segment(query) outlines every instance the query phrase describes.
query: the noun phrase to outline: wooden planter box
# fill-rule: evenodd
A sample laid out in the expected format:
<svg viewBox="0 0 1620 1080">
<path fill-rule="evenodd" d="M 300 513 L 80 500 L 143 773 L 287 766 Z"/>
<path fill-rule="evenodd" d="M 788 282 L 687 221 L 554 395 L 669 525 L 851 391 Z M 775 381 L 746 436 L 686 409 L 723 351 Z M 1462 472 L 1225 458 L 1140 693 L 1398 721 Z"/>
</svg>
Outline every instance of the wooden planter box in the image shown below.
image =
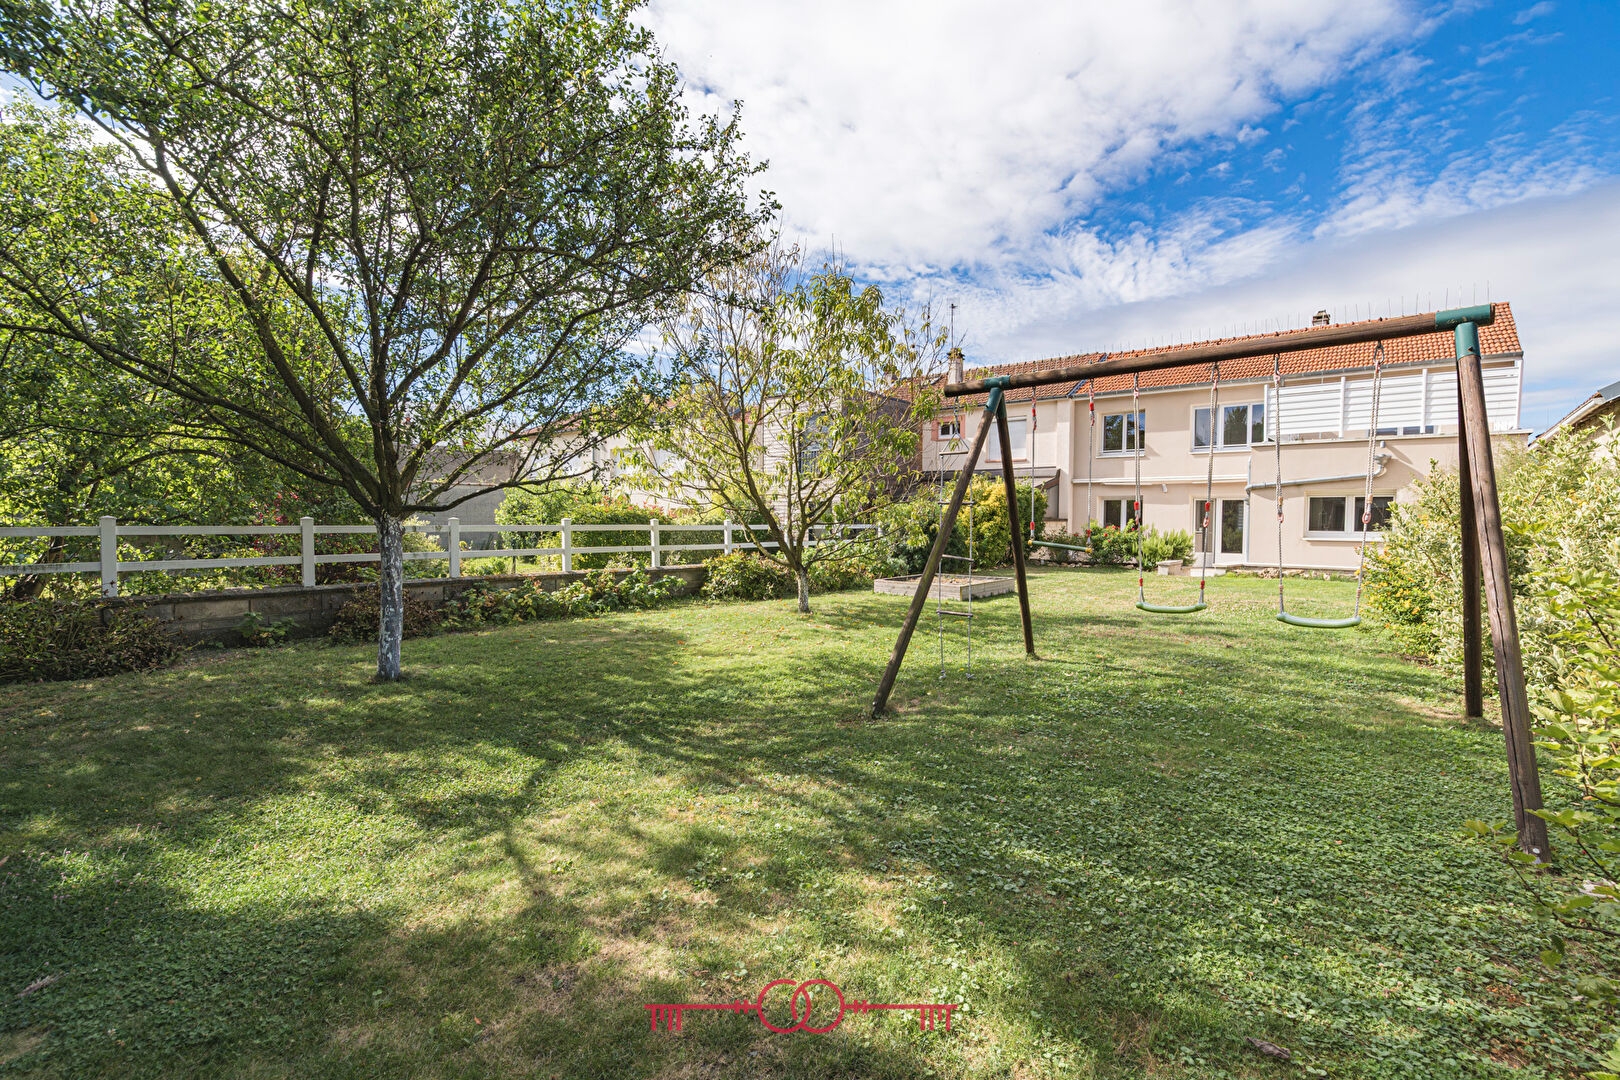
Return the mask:
<svg viewBox="0 0 1620 1080">
<path fill-rule="evenodd" d="M 1014 592 L 1016 587 L 1015 578 L 973 575 L 970 588 L 968 577 L 960 575 L 938 575 L 929 594 L 938 600 L 961 601 L 970 599 L 981 599 Z M 898 577 L 877 579 L 874 583 L 874 592 L 881 594 L 914 596 L 920 574 Z"/>
</svg>

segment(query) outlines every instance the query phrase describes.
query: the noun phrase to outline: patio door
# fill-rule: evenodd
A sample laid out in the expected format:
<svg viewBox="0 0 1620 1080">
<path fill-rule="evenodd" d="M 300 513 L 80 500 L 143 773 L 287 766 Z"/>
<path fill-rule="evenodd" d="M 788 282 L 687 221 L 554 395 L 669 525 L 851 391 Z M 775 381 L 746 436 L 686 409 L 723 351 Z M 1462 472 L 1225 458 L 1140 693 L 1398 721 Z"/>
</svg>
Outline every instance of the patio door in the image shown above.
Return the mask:
<svg viewBox="0 0 1620 1080">
<path fill-rule="evenodd" d="M 1246 499 L 1216 499 L 1211 516 L 1208 545 L 1214 549 L 1214 558 L 1206 550 L 1206 538 L 1202 527 L 1204 502 L 1201 498 L 1194 500 L 1193 510 L 1195 565 L 1200 561 L 1210 565 L 1217 563 L 1234 563 L 1243 561 L 1246 551 Z"/>
<path fill-rule="evenodd" d="M 1218 520 L 1219 546 L 1219 561 L 1242 561 L 1246 551 L 1246 499 L 1221 499 L 1220 504 L 1220 514 Z"/>
</svg>

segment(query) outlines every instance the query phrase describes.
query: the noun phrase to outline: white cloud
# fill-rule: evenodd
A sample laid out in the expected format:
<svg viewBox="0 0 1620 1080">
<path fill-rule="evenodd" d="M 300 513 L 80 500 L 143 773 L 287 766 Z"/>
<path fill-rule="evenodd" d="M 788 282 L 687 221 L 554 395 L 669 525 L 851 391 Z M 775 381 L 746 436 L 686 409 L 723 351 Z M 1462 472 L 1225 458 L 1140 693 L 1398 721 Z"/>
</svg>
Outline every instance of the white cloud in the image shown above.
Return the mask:
<svg viewBox="0 0 1620 1080">
<path fill-rule="evenodd" d="M 970 265 L 996 250 L 1016 252 L 1089 207 L 1107 190 L 1140 176 L 1170 148 L 1214 136 L 1248 143 L 1266 139 L 1261 121 L 1286 97 L 1301 94 L 1337 76 L 1366 51 L 1412 30 L 1404 0 L 1349 0 L 1333 4 L 1300 4 L 1291 0 L 1234 0 L 1214 6 L 1185 0 L 1138 0 L 1130 4 L 1009 5 L 961 0 L 939 3 L 832 0 L 813 5 L 764 0 L 743 4 L 657 0 L 646 17 L 685 75 L 695 106 L 709 112 L 741 98 L 750 148 L 773 164 L 767 180 L 783 199 L 790 229 L 823 243 L 835 240 L 858 262 L 895 268 Z"/>
<path fill-rule="evenodd" d="M 788 234 L 840 248 L 852 265 L 899 296 L 958 302 L 957 321 L 977 362 L 1015 360 L 1233 330 L 1259 319 L 1289 326 L 1322 306 L 1441 306 L 1447 287 L 1514 300 L 1529 355 L 1526 416 L 1538 422 L 1556 418 L 1564 401 L 1620 374 L 1592 320 L 1577 317 L 1606 281 L 1620 280 L 1620 258 L 1604 241 L 1620 223 L 1620 187 L 1602 183 L 1615 164 L 1587 134 L 1595 119 L 1578 115 L 1540 142 L 1504 135 L 1483 146 L 1467 145 L 1454 118 L 1485 92 L 1477 68 L 1448 81 L 1408 45 L 1481 6 L 1473 1 L 1359 0 L 1305 4 L 1292 0 L 1137 0 L 1130 4 L 1052 3 L 1014 7 L 967 0 L 724 4 L 712 0 L 654 0 L 645 17 L 685 76 L 694 108 L 714 112 L 741 98 L 748 148 L 772 164 L 765 180 L 783 199 Z M 1303 200 L 1280 208 L 1245 198 L 1205 199 L 1118 237 L 1087 226 L 1087 216 L 1112 195 L 1150 175 L 1216 178 L 1239 152 L 1256 152 L 1274 170 L 1266 145 L 1294 123 L 1277 109 L 1357 73 L 1337 193 L 1324 210 Z M 1522 24 L 1551 10 L 1539 3 L 1519 13 Z"/>
<path fill-rule="evenodd" d="M 970 354 L 979 361 L 1026 359 L 1158 341 L 1199 339 L 1209 334 L 1304 324 L 1319 307 L 1337 311 L 1340 319 L 1440 307 L 1493 299 L 1511 301 L 1526 354 L 1525 423 L 1543 428 L 1595 389 L 1620 378 L 1620 352 L 1607 318 L 1620 276 L 1620 254 L 1611 239 L 1620 233 L 1620 182 L 1610 181 L 1576 195 L 1526 201 L 1418 227 L 1349 238 L 1269 236 L 1223 241 L 1240 247 L 1229 254 L 1226 281 L 1202 261 L 1182 293 L 1133 304 L 1095 304 L 1091 294 L 1061 276 L 1022 291 L 991 284 L 971 295 L 985 309 L 966 303 L 958 324 L 991 328 L 969 342 Z"/>
</svg>

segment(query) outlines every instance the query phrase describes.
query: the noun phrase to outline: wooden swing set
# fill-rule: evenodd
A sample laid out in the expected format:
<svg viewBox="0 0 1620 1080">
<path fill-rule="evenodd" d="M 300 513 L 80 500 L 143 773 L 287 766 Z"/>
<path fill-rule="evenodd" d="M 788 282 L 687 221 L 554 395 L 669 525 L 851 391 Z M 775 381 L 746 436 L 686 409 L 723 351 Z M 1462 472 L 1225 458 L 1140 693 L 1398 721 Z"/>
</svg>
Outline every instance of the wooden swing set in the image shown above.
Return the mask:
<svg viewBox="0 0 1620 1080">
<path fill-rule="evenodd" d="M 1494 322 L 1491 305 L 1476 306 L 1337 327 L 1331 326 L 1185 348 L 1166 353 L 1125 357 L 947 384 L 942 392 L 949 398 L 987 393 L 979 427 L 960 467 L 937 534 L 871 708 L 874 718 L 884 713 L 993 423 L 1002 447 L 1010 446 L 1005 395 L 1008 390 L 1084 381 L 1196 364 L 1210 364 L 1346 345 L 1375 344 L 1375 377 L 1381 373 L 1383 342 L 1449 330 L 1454 335 L 1459 397 L 1464 700 L 1468 718 L 1483 716 L 1482 591 L 1489 596 L 1488 611 L 1516 822 L 1521 848 L 1541 860 L 1548 851 L 1546 822 L 1532 812 L 1543 807 L 1530 732 L 1530 712 L 1498 497 L 1477 327 Z M 1002 454 L 1001 470 L 1007 496 L 1012 553 L 1026 655 L 1036 657 L 1026 575 L 1025 547 L 1033 533 L 1026 531 L 1010 452 Z M 1287 613 L 1282 597 L 1279 565 L 1279 619 L 1292 625 L 1336 629 L 1359 622 L 1359 572 L 1356 615 L 1346 620 L 1307 620 Z M 1205 608 L 1201 586 L 1198 603 L 1178 608 L 1147 604 L 1139 591 L 1138 607 L 1151 612 L 1181 614 Z M 1371 502 L 1364 507 L 1363 552 Z M 1274 368 L 1280 386 L 1280 360 Z"/>
</svg>

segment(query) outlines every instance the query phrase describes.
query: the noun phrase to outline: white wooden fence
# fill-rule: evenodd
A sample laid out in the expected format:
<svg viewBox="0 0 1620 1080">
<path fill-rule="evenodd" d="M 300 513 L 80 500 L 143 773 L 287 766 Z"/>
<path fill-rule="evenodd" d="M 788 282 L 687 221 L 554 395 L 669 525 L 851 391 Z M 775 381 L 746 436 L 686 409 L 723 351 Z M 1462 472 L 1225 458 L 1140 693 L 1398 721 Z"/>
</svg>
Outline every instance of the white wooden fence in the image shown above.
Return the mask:
<svg viewBox="0 0 1620 1080">
<path fill-rule="evenodd" d="M 373 525 L 318 525 L 308 516 L 296 526 L 176 526 L 120 525 L 113 516 L 100 517 L 98 527 L 0 528 L 0 540 L 99 537 L 99 560 L 0 565 L 0 577 L 60 573 L 99 573 L 102 596 L 117 596 L 119 573 L 242 567 L 301 566 L 303 586 L 314 586 L 318 564 L 376 563 L 378 552 L 316 554 L 316 535 L 376 535 Z M 560 556 L 563 572 L 573 571 L 576 555 L 635 553 L 649 555 L 651 567 L 664 567 L 669 553 L 722 551 L 728 555 L 741 548 L 778 546 L 751 535 L 768 527 L 728 521 L 719 524 L 675 525 L 650 519 L 647 524 L 576 524 L 566 517 L 559 524 L 463 526 L 454 516 L 441 525 L 406 525 L 405 531 L 438 536 L 442 550 L 405 552 L 405 561 L 448 561 L 448 577 L 460 578 L 463 558 Z M 285 556 L 124 560 L 118 557 L 119 540 L 140 545 L 159 538 L 206 536 L 299 536 L 301 554 Z M 463 534 L 549 534 L 561 533 L 558 546 L 462 550 Z M 575 542 L 578 534 L 635 532 L 648 531 L 648 544 L 582 547 Z M 856 532 L 877 528 L 869 523 L 818 527 L 821 536 L 848 537 Z M 669 543 L 684 533 L 721 533 L 720 543 Z"/>
</svg>

